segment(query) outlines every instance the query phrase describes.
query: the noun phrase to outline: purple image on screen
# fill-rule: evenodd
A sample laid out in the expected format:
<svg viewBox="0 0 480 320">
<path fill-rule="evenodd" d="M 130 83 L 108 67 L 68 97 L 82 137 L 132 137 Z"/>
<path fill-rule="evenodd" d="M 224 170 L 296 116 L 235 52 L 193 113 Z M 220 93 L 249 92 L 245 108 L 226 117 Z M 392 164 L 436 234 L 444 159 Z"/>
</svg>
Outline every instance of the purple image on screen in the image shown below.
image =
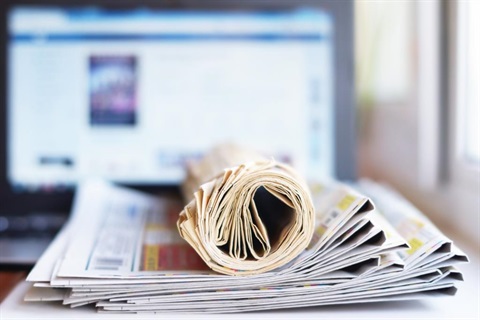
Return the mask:
<svg viewBox="0 0 480 320">
<path fill-rule="evenodd" d="M 89 58 L 90 102 L 90 124 L 95 126 L 100 125 L 123 125 L 132 126 L 136 124 L 137 99 L 136 66 L 136 57 L 129 55 L 94 55 Z"/>
</svg>

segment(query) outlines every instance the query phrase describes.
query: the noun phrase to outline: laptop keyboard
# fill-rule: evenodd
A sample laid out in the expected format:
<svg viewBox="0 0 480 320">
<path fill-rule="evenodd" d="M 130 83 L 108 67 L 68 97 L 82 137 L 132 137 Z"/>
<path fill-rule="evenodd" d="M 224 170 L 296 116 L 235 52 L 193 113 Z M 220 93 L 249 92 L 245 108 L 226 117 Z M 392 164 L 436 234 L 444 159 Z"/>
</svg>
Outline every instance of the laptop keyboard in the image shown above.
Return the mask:
<svg viewBox="0 0 480 320">
<path fill-rule="evenodd" d="M 65 222 L 68 217 L 66 214 L 33 214 L 18 216 L 0 215 L 0 238 L 8 238 L 12 239 L 23 238 L 52 238 L 59 230 Z"/>
</svg>

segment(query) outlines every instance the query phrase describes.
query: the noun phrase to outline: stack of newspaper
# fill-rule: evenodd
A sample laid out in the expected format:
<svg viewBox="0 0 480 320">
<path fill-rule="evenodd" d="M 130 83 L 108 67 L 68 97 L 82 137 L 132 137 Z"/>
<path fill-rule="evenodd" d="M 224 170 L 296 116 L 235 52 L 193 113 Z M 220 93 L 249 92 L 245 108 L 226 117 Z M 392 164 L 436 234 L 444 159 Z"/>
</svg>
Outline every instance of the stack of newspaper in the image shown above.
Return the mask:
<svg viewBox="0 0 480 320">
<path fill-rule="evenodd" d="M 310 186 L 315 212 L 313 235 L 306 249 L 287 263 L 267 272 L 242 276 L 225 275 L 213 271 L 197 253 L 180 235 L 176 225 L 178 214 L 183 208 L 182 202 L 173 196 L 158 198 L 102 182 L 88 182 L 79 187 L 70 220 L 38 262 L 27 278 L 33 285 L 24 300 L 31 301 L 58 301 L 71 307 L 94 304 L 99 312 L 130 313 L 161 312 L 235 312 L 394 300 L 415 299 L 434 296 L 454 295 L 457 281 L 462 280 L 462 275 L 453 265 L 467 261 L 467 257 L 424 216 L 392 190 L 371 182 L 361 182 L 354 187 L 373 199 L 377 207 L 365 196 L 348 186 L 336 183 L 326 185 L 314 184 Z"/>
</svg>

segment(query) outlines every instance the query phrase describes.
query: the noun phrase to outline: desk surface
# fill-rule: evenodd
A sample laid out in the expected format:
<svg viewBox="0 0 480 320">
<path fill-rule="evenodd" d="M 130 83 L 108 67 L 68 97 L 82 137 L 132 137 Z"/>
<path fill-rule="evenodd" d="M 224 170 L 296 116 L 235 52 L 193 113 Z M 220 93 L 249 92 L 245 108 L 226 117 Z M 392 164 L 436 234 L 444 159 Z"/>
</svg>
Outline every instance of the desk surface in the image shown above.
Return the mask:
<svg viewBox="0 0 480 320">
<path fill-rule="evenodd" d="M 27 273 L 22 271 L 4 271 L 0 272 L 0 303 L 3 301 L 16 285 L 26 277 Z"/>
</svg>

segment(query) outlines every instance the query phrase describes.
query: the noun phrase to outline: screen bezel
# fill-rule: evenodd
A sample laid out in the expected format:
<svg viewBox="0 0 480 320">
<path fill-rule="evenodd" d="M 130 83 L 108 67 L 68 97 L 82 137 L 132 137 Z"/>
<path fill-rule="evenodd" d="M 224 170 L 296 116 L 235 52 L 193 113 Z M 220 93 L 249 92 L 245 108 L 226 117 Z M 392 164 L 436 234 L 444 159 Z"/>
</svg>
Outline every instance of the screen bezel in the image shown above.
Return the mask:
<svg viewBox="0 0 480 320">
<path fill-rule="evenodd" d="M 4 0 L 0 5 L 1 18 L 0 49 L 2 53 L 2 58 L 0 62 L 0 94 L 1 98 L 0 109 L 0 213 L 19 214 L 35 211 L 48 212 L 69 212 L 75 189 L 67 189 L 62 191 L 55 189 L 50 192 L 22 192 L 14 191 L 8 180 L 7 167 L 8 116 L 7 112 L 8 92 L 7 56 L 8 36 L 7 16 L 10 9 L 19 6 L 51 7 L 58 6 L 63 8 L 86 7 L 91 6 L 108 9 L 129 9 L 143 7 L 155 9 L 176 10 L 271 11 L 284 11 L 304 7 L 310 7 L 323 9 L 331 14 L 333 23 L 334 63 L 334 126 L 335 148 L 334 153 L 335 175 L 340 180 L 354 180 L 356 176 L 356 140 L 353 58 L 353 1 L 343 1 L 320 0 L 312 1 L 284 1 L 280 0 L 274 1 L 265 0 L 247 1 L 225 0 L 219 1 L 209 0 L 197 1 L 125 0 L 93 0 L 89 1 L 75 0 L 39 0 L 35 1 L 27 0 Z M 179 190 L 177 185 L 158 184 L 154 186 L 150 185 L 128 185 L 138 189 L 153 193 Z"/>
</svg>

